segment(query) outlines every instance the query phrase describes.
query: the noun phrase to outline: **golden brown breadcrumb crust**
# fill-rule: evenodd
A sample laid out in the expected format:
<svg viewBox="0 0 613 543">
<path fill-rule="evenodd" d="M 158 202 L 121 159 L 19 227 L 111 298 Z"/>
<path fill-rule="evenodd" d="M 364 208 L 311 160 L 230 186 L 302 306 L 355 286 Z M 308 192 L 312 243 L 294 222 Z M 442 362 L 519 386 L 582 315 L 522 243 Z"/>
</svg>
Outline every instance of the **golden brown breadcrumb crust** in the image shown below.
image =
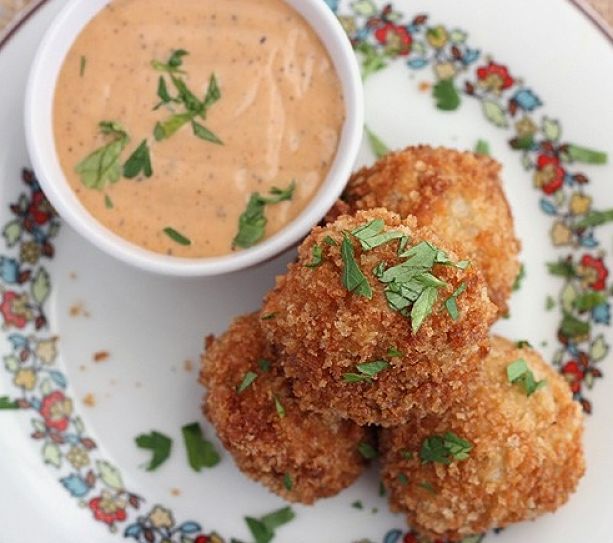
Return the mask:
<svg viewBox="0 0 613 543">
<path fill-rule="evenodd" d="M 419 225 L 429 226 L 445 241 L 460 245 L 470 258 L 482 271 L 488 285 L 490 298 L 498 307 L 501 315 L 508 312 L 507 302 L 520 267 L 518 257 L 521 243 L 515 238 L 512 215 L 501 184 L 499 163 L 488 157 L 468 152 L 425 146 L 417 146 L 387 155 L 370 167 L 361 169 L 351 177 L 342 200 L 329 213 L 327 219 L 331 221 L 341 214 L 350 214 L 360 210 L 384 207 L 403 216 L 414 215 Z"/>
<path fill-rule="evenodd" d="M 360 442 L 372 440 L 370 432 L 349 421 L 323 417 L 319 414 L 300 412 L 286 380 L 282 375 L 273 352 L 267 347 L 261 330 L 259 313 L 237 318 L 226 333 L 210 343 L 202 359 L 201 381 L 207 388 L 203 409 L 205 414 L 214 426 L 221 441 L 230 452 L 241 471 L 289 501 L 309 504 L 322 497 L 332 496 L 350 485 L 364 470 L 366 462 L 359 453 L 357 448 Z M 248 371 L 258 373 L 257 379 L 239 395 L 237 389 Z M 270 361 L 270 372 L 263 371 L 257 363 L 262 359 Z M 275 404 L 275 396 L 286 413 L 281 418 Z M 286 488 L 286 473 L 291 483 L 291 491 Z"/>
<path fill-rule="evenodd" d="M 374 267 L 383 260 L 389 266 L 402 262 L 397 255 L 398 241 L 390 242 L 365 253 L 353 239 L 356 260 L 369 281 L 374 293 L 371 300 L 348 291 L 342 283 L 343 264 L 340 245 L 344 234 L 375 219 L 383 219 L 387 230 L 400 230 L 411 238 L 410 247 L 426 239 L 445 251 L 447 247 L 428 228 L 417 228 L 413 217 L 402 221 L 397 214 L 380 209 L 343 217 L 323 228 L 315 228 L 300 247 L 298 261 L 290 266 L 286 275 L 278 278 L 276 286 L 265 299 L 263 314 L 274 314 L 274 318 L 261 322 L 268 340 L 278 348 L 285 374 L 292 379 L 294 392 L 304 408 L 350 419 L 360 424 L 396 425 L 404 422 L 412 411 L 443 412 L 454 397 L 465 392 L 465 385 L 477 368 L 479 357 L 472 356 L 486 348 L 488 330 L 495 317 L 496 308 L 489 300 L 485 283 L 478 269 L 472 266 L 463 271 L 453 267 L 436 265 L 433 273 L 448 283 L 441 291 L 432 313 L 414 335 L 411 330 L 411 320 L 389 307 L 384 294 L 384 285 L 373 274 Z M 372 383 L 347 383 L 342 374 L 356 372 L 356 364 L 386 359 L 391 367 L 377 374 Z M 466 292 L 458 297 L 459 319 L 453 322 L 443 303 L 462 283 L 466 284 Z M 323 264 L 315 268 L 305 267 L 312 259 L 312 248 L 316 244 L 323 248 Z M 404 356 L 388 356 L 387 351 L 392 347 L 400 351 Z M 447 251 L 450 258 L 457 262 L 463 258 L 452 251 Z M 336 240 L 337 246 L 325 242 L 327 235 Z"/>
<path fill-rule="evenodd" d="M 573 401 L 567 382 L 556 372 L 531 348 L 517 348 L 515 344 L 503 338 L 495 337 L 491 339 L 491 349 L 484 362 L 478 386 L 464 403 L 456 405 L 442 417 L 415 418 L 403 426 L 381 430 L 380 446 L 384 482 L 390 492 L 392 510 L 406 512 L 409 524 L 428 537 L 455 540 L 553 511 L 567 501 L 585 470 L 581 439 L 583 419 L 580 406 Z M 467 460 L 453 462 L 449 465 L 434 463 L 421 464 L 418 453 L 425 438 L 434 435 L 441 435 L 449 431 L 471 442 L 473 447 Z M 506 368 L 512 361 L 524 358 L 537 380 L 546 379 L 547 385 L 528 398 L 521 385 L 508 383 Z M 413 459 L 403 458 L 403 451 L 413 452 Z"/>
</svg>

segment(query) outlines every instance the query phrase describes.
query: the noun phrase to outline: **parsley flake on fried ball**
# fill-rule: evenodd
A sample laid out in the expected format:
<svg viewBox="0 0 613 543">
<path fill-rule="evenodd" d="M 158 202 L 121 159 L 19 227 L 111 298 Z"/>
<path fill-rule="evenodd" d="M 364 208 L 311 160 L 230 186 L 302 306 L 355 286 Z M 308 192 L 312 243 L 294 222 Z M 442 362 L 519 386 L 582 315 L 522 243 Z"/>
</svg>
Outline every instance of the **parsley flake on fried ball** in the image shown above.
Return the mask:
<svg viewBox="0 0 613 543">
<path fill-rule="evenodd" d="M 488 297 L 485 283 L 479 271 L 450 250 L 428 228 L 417 228 L 413 217 L 402 221 L 397 214 L 378 209 L 341 217 L 334 223 L 314 229 L 300 247 L 298 261 L 289 266 L 287 274 L 277 279 L 277 285 L 266 298 L 262 313 L 275 316 L 262 322 L 268 341 L 278 349 L 281 363 L 303 408 L 351 419 L 359 424 L 376 424 L 391 426 L 404 422 L 413 410 L 440 412 L 445 410 L 454 396 L 463 393 L 477 368 L 480 352 L 487 346 L 487 332 L 497 312 Z"/>
<path fill-rule="evenodd" d="M 428 146 L 417 146 L 386 155 L 372 166 L 360 170 L 352 176 L 344 193 L 343 198 L 329 214 L 327 219 L 332 220 L 340 214 L 350 214 L 360 210 L 384 207 L 403 216 L 414 215 L 420 226 L 430 226 L 443 240 L 460 245 L 467 255 L 482 272 L 488 286 L 490 299 L 498 306 L 500 315 L 508 313 L 507 302 L 520 269 L 518 258 L 520 244 L 515 236 L 512 215 L 502 187 L 499 163 L 486 156 L 443 148 L 432 148 Z"/>
<path fill-rule="evenodd" d="M 242 472 L 289 501 L 310 504 L 320 498 L 334 495 L 350 485 L 365 469 L 367 462 L 358 450 L 370 443 L 371 433 L 352 422 L 300 411 L 285 378 L 280 371 L 275 354 L 266 344 L 260 325 L 262 321 L 258 313 L 237 318 L 226 333 L 214 340 L 207 348 L 202 361 L 201 381 L 207 388 L 203 411 L 215 428 L 218 436 Z"/>
<path fill-rule="evenodd" d="M 573 400 L 567 382 L 533 350 L 494 336 L 489 354 L 485 357 L 477 384 L 470 395 L 442 416 L 415 417 L 402 426 L 381 430 L 380 447 L 383 477 L 389 491 L 392 510 L 406 512 L 408 523 L 427 537 L 454 541 L 516 522 L 533 519 L 542 514 L 554 511 L 567 501 L 585 470 L 582 446 L 583 417 L 579 404 Z"/>
</svg>

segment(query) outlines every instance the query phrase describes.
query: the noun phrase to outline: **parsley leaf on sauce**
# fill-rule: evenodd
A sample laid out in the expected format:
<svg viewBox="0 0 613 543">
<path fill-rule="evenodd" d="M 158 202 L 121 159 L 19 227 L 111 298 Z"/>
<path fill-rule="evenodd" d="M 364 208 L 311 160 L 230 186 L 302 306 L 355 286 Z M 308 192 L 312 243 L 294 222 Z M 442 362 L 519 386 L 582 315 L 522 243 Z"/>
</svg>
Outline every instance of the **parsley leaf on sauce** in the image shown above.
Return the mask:
<svg viewBox="0 0 613 543">
<path fill-rule="evenodd" d="M 191 245 L 191 240 L 173 228 L 171 227 L 167 227 L 162 230 L 168 237 L 178 244 L 183 246 L 187 246 Z"/>
<path fill-rule="evenodd" d="M 147 471 L 153 471 L 167 460 L 170 455 L 172 444 L 172 440 L 168 437 L 156 431 L 153 431 L 148 434 L 141 434 L 135 438 L 135 442 L 138 447 L 149 450 L 153 453 L 150 461 L 147 466 Z"/>
<path fill-rule="evenodd" d="M 137 176 L 141 173 L 146 177 L 150 177 L 153 173 L 151 162 L 150 153 L 147 140 L 145 138 L 124 164 L 123 171 L 124 177 L 131 179 Z"/>
<path fill-rule="evenodd" d="M 220 455 L 215 449 L 212 443 L 205 439 L 203 435 L 202 430 L 199 423 L 196 422 L 182 427 L 182 433 L 185 446 L 187 451 L 188 461 L 194 471 L 200 472 L 202 468 L 208 468 L 213 467 L 219 463 L 220 459 Z"/>
<path fill-rule="evenodd" d="M 129 142 L 129 137 L 127 133 L 119 123 L 107 121 L 103 121 L 99 123 L 99 127 L 102 134 L 111 138 L 109 142 L 94 151 L 77 164 L 75 171 L 80 175 L 81 181 L 86 187 L 98 190 L 103 190 L 108 184 L 117 182 L 121 176 L 120 155 Z"/>
</svg>

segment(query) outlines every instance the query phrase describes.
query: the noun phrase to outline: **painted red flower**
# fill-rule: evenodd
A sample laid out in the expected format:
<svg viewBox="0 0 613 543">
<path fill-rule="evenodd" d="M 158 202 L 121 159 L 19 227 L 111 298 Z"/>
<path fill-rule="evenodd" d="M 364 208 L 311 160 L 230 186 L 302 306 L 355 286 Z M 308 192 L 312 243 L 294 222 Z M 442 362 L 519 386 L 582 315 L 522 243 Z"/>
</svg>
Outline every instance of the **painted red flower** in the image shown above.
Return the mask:
<svg viewBox="0 0 613 543">
<path fill-rule="evenodd" d="M 13 291 L 4 291 L 0 305 L 0 313 L 4 319 L 4 324 L 8 326 L 13 326 L 20 329 L 25 327 L 32 316 L 27 304 L 27 295 L 17 293 Z"/>
<path fill-rule="evenodd" d="M 535 185 L 541 189 L 546 194 L 552 194 L 559 190 L 563 186 L 565 175 L 565 169 L 560 165 L 560 161 L 556 156 L 540 155 L 537 157 L 536 170 L 534 177 Z"/>
<path fill-rule="evenodd" d="M 416 535 L 412 533 L 407 533 L 404 537 L 402 543 L 419 543 L 419 542 Z"/>
<path fill-rule="evenodd" d="M 28 209 L 28 213 L 32 218 L 36 224 L 41 225 L 46 223 L 51 218 L 53 211 L 51 206 L 41 190 L 33 193 L 30 205 Z"/>
<path fill-rule="evenodd" d="M 72 401 L 66 397 L 62 391 L 56 390 L 43 398 L 41 405 L 40 412 L 45 421 L 47 427 L 63 433 L 67 428 L 70 421 L 70 416 L 72 412 Z"/>
<path fill-rule="evenodd" d="M 581 258 L 581 266 L 590 271 L 588 283 L 591 288 L 595 290 L 605 290 L 606 286 L 606 281 L 609 273 L 604 263 L 603 258 L 595 258 L 587 254 Z"/>
<path fill-rule="evenodd" d="M 88 506 L 93 513 L 96 520 L 112 525 L 116 522 L 122 522 L 126 520 L 127 516 L 125 508 L 120 506 L 117 502 L 111 495 L 104 495 L 104 492 L 103 495 L 92 499 L 88 502 Z"/>
<path fill-rule="evenodd" d="M 194 543 L 209 543 L 210 540 L 208 536 L 202 535 L 199 536 L 195 538 Z"/>
<path fill-rule="evenodd" d="M 389 22 L 380 27 L 375 31 L 374 35 L 377 41 L 399 55 L 405 56 L 410 53 L 413 39 L 411 34 L 405 27 Z"/>
<path fill-rule="evenodd" d="M 503 65 L 491 62 L 486 66 L 482 66 L 477 69 L 477 76 L 482 86 L 483 86 L 491 90 L 499 92 L 508 88 L 512 87 L 515 82 L 514 78 L 510 75 L 507 67 Z"/>
<path fill-rule="evenodd" d="M 568 382 L 570 387 L 573 394 L 577 393 L 581 390 L 581 386 L 585 376 L 585 374 L 580 364 L 576 360 L 571 360 L 565 364 L 562 368 L 561 372 Z"/>
</svg>

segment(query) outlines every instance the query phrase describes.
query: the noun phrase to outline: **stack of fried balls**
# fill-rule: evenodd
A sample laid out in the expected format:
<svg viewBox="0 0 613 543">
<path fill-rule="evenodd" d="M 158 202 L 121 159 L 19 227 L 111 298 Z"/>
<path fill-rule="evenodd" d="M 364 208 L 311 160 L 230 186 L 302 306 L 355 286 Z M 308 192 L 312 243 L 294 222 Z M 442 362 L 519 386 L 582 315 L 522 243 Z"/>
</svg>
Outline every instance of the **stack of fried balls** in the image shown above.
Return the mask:
<svg viewBox="0 0 613 543">
<path fill-rule="evenodd" d="M 360 475 L 377 452 L 392 510 L 406 514 L 408 524 L 426 538 L 454 541 L 554 511 L 568 499 L 584 472 L 582 414 L 565 380 L 526 343 L 489 335 L 492 324 L 508 312 L 507 303 L 520 267 L 512 216 L 500 180 L 500 165 L 486 156 L 419 145 L 389 155 L 352 176 L 341 200 L 329 213 L 323 226 L 315 227 L 299 248 L 298 256 L 265 299 L 260 312 L 237 318 L 224 335 L 208 341 L 202 362 L 201 381 L 206 387 L 204 412 L 242 471 L 288 501 L 309 504 L 342 491 Z"/>
</svg>

